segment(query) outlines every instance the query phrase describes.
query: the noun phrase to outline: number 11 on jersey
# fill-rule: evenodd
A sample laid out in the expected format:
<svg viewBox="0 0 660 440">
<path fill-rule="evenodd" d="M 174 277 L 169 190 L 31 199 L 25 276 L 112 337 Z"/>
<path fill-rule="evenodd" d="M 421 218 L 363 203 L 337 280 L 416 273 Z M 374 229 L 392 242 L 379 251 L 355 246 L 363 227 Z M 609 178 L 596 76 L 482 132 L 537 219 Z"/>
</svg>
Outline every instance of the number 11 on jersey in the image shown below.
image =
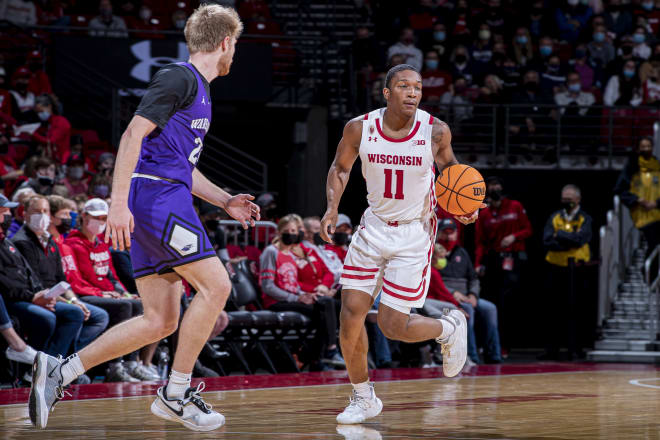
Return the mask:
<svg viewBox="0 0 660 440">
<path fill-rule="evenodd" d="M 394 170 L 395 174 L 396 182 L 396 187 L 394 196 L 393 198 L 392 191 L 392 169 L 384 169 L 385 179 L 385 183 L 384 198 L 402 200 L 404 199 L 403 188 L 404 170 Z"/>
</svg>

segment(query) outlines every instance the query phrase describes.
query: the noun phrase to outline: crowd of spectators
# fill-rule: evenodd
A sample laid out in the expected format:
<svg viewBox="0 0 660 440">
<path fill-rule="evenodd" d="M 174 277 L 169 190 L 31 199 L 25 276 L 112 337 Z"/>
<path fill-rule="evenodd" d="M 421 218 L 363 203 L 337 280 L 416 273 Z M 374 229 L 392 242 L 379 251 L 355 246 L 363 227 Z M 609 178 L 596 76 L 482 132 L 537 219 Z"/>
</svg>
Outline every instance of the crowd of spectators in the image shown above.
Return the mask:
<svg viewBox="0 0 660 440">
<path fill-rule="evenodd" d="M 486 122 L 500 126 L 505 123 L 503 113 L 480 106 L 512 104 L 506 129 L 509 144 L 532 146 L 536 144 L 555 145 L 558 120 L 563 125 L 561 146 L 582 146 L 594 143 L 602 117 L 614 111 L 614 124 L 633 124 L 634 119 L 656 114 L 645 106 L 657 108 L 658 101 L 660 56 L 659 24 L 660 3 L 652 0 L 572 0 L 519 2 L 508 0 L 421 0 L 391 7 L 375 0 L 364 6 L 366 26 L 358 27 L 351 51 L 359 92 L 359 110 L 364 111 L 384 105 L 382 91 L 385 72 L 395 64 L 408 63 L 420 70 L 423 80 L 423 105 L 451 123 L 453 132 L 473 131 Z M 646 132 L 643 126 L 637 137 L 650 131 L 652 123 L 645 119 Z M 399 29 L 398 40 L 387 46 L 393 36 L 392 29 Z M 633 149 L 635 140 L 621 139 L 622 143 Z M 498 133 L 498 144 L 505 139 L 504 133 Z M 641 105 L 647 110 L 632 110 Z M 628 109 L 610 110 L 614 106 Z"/>
</svg>

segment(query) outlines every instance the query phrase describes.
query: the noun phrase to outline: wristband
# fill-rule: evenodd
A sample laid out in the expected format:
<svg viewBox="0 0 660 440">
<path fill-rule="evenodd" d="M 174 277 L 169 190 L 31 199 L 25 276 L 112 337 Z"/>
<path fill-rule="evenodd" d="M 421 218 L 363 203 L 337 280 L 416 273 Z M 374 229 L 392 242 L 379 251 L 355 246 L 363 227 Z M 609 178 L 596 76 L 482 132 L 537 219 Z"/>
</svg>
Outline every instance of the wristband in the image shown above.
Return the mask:
<svg viewBox="0 0 660 440">
<path fill-rule="evenodd" d="M 67 302 L 65 303 L 72 304 L 73 304 L 74 301 L 70 299 L 64 300 Z"/>
</svg>

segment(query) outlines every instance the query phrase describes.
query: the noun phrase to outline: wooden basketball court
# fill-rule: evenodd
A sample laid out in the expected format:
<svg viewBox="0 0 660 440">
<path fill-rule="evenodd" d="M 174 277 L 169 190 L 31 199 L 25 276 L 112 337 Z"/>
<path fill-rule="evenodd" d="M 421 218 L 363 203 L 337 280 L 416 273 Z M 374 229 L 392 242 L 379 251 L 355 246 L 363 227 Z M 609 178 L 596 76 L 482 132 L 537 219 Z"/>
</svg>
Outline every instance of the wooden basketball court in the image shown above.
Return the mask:
<svg viewBox="0 0 660 440">
<path fill-rule="evenodd" d="M 195 433 L 152 416 L 149 409 L 157 383 L 137 384 L 98 384 L 70 387 L 72 396 L 59 403 L 49 421 L 48 430 L 40 431 L 31 428 L 26 405 L 28 389 L 0 391 L 0 431 L 2 438 L 21 439 L 69 439 L 73 438 L 144 439 L 202 438 L 207 439 L 442 439 L 446 438 L 459 439 L 660 439 L 660 368 L 642 365 L 569 364 L 550 363 L 475 367 L 454 379 L 442 378 L 441 368 L 380 370 L 373 373 L 377 392 L 384 404 L 383 414 L 365 424 L 353 426 L 337 425 L 334 417 L 347 403 L 350 390 L 344 372 L 243 376 L 206 379 L 205 399 L 226 415 L 227 424 L 219 430 L 209 433 Z"/>
</svg>

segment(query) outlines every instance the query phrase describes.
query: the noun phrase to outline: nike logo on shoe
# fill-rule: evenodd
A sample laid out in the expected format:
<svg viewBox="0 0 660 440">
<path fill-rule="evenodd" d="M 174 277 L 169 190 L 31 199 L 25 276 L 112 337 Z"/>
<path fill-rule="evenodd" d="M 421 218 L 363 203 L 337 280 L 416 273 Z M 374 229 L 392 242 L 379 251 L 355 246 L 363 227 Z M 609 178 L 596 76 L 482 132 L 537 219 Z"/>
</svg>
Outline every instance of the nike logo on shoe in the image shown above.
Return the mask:
<svg viewBox="0 0 660 440">
<path fill-rule="evenodd" d="M 183 417 L 184 413 L 183 408 L 178 409 L 178 410 L 170 406 L 166 401 L 166 400 L 159 396 L 164 405 L 169 409 L 175 414 L 179 417 Z"/>
</svg>

